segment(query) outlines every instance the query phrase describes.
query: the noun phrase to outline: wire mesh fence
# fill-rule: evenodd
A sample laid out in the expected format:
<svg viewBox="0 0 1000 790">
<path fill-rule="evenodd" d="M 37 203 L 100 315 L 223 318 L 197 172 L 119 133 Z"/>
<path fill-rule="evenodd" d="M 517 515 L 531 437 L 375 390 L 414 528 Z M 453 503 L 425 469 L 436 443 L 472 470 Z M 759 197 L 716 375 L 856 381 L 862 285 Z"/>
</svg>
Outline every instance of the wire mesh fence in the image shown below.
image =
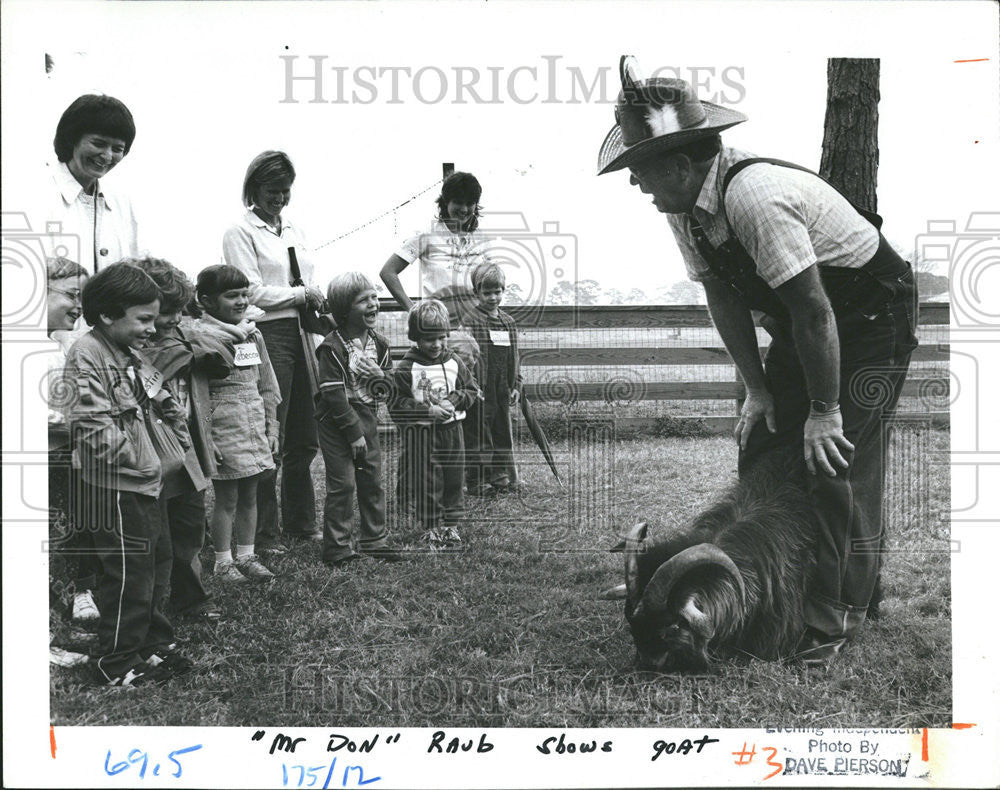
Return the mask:
<svg viewBox="0 0 1000 790">
<path fill-rule="evenodd" d="M 680 327 L 595 326 L 550 328 L 543 325 L 519 328 L 523 379 L 541 415 L 556 421 L 568 414 L 610 415 L 619 419 L 623 429 L 629 420 L 651 419 L 702 418 L 718 430 L 737 413 L 737 396 L 729 385 L 740 380 L 716 330 L 710 326 Z M 928 324 L 918 327 L 920 346 L 909 371 L 911 383 L 900 402 L 899 411 L 906 413 L 947 412 L 949 400 L 947 351 L 948 327 L 943 324 Z M 396 350 L 406 349 L 405 313 L 385 311 L 380 318 L 380 327 Z M 770 339 L 764 329 L 758 329 L 758 343 L 764 350 Z M 664 387 L 671 384 L 692 386 Z"/>
</svg>

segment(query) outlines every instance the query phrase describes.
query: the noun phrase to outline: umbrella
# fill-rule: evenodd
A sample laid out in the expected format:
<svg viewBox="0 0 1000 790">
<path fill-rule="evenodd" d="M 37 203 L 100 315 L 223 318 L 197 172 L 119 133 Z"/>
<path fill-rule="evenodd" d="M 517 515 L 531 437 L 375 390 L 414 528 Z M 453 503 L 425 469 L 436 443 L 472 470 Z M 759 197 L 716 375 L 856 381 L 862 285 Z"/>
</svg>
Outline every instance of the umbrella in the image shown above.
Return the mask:
<svg viewBox="0 0 1000 790">
<path fill-rule="evenodd" d="M 314 399 L 319 391 L 319 383 L 318 362 L 316 352 L 317 346 L 313 339 L 315 337 L 302 327 L 302 322 L 300 319 L 299 324 L 300 340 L 302 345 L 311 395 Z"/>
<path fill-rule="evenodd" d="M 526 423 L 533 438 L 547 461 L 548 465 L 561 488 L 566 489 L 560 478 L 546 437 L 543 430 L 538 422 L 530 403 L 524 396 L 522 391 L 520 399 L 521 410 Z"/>
<path fill-rule="evenodd" d="M 298 327 L 305 360 L 305 365 L 311 393 L 313 399 L 318 394 L 319 386 L 318 362 L 316 352 L 317 344 L 312 333 L 306 327 L 321 320 L 307 305 L 301 305 L 299 309 Z M 291 286 L 305 286 L 300 272 L 295 247 L 288 247 L 288 253 L 292 277 Z"/>
</svg>

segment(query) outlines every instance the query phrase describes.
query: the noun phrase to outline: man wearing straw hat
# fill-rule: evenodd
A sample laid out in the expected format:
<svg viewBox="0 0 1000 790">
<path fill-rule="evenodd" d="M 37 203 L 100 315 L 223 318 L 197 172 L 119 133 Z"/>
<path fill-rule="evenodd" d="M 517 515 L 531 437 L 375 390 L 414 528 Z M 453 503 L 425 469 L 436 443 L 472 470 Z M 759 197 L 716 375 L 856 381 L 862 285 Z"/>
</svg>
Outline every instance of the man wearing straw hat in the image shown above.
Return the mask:
<svg viewBox="0 0 1000 790">
<path fill-rule="evenodd" d="M 703 283 L 712 319 L 748 390 L 735 432 L 740 448 L 740 475 L 762 451 L 783 443 L 801 443 L 819 535 L 817 558 L 805 607 L 806 629 L 796 655 L 807 664 L 826 665 L 877 607 L 886 424 L 899 398 L 913 348 L 916 292 L 912 272 L 879 232 L 881 217 L 861 212 L 817 175 L 784 161 L 755 159 L 752 155 L 721 145 L 720 132 L 748 119 L 741 113 L 698 100 L 690 85 L 679 79 L 640 79 L 634 59 L 623 56 L 620 66 L 622 85 L 616 108 L 616 122 L 599 152 L 599 175 L 628 168 L 631 180 L 667 218 L 691 279 Z M 759 311 L 772 340 L 762 366 L 752 311 Z"/>
</svg>

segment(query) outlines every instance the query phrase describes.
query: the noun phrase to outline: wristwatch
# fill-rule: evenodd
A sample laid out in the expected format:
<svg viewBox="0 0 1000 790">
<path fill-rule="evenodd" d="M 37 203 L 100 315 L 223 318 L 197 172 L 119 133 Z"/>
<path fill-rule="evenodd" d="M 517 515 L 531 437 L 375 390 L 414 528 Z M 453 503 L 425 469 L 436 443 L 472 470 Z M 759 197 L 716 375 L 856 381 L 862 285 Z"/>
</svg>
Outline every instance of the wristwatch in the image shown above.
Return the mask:
<svg viewBox="0 0 1000 790">
<path fill-rule="evenodd" d="M 835 400 L 831 402 L 825 402 L 821 400 L 811 399 L 810 404 L 812 413 L 816 415 L 820 415 L 837 411 L 839 410 L 839 402 Z"/>
</svg>

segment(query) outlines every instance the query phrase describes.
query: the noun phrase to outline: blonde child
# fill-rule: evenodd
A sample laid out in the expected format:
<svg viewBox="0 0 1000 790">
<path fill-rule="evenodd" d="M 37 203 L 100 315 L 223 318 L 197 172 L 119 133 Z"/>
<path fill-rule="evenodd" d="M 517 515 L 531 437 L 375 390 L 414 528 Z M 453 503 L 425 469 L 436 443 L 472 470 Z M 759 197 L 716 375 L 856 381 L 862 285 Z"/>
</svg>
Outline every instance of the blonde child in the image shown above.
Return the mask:
<svg viewBox="0 0 1000 790">
<path fill-rule="evenodd" d="M 387 395 L 392 365 L 389 342 L 374 329 L 380 307 L 374 284 L 359 272 L 349 272 L 338 276 L 328 285 L 327 302 L 338 328 L 327 336 L 317 349 L 319 380 L 316 415 L 326 474 L 326 500 L 324 514 L 323 561 L 331 567 L 342 566 L 364 555 L 391 560 L 399 557 L 387 546 L 384 491 L 381 468 L 381 452 L 377 421 L 377 403 Z M 354 528 L 353 502 L 356 493 L 360 518 L 360 532 Z"/>
<path fill-rule="evenodd" d="M 411 493 L 415 501 L 417 516 L 425 532 L 423 538 L 431 550 L 457 547 L 463 542 L 454 527 L 464 510 L 463 485 L 464 447 L 461 423 L 467 409 L 479 398 L 479 391 L 469 369 L 448 348 L 450 322 L 447 308 L 439 300 L 429 299 L 421 302 L 411 309 L 408 318 L 408 337 L 414 344 L 395 369 L 393 391 L 389 404 L 390 415 L 400 428 L 402 460 L 399 473 L 405 478 L 401 490 Z"/>
</svg>

